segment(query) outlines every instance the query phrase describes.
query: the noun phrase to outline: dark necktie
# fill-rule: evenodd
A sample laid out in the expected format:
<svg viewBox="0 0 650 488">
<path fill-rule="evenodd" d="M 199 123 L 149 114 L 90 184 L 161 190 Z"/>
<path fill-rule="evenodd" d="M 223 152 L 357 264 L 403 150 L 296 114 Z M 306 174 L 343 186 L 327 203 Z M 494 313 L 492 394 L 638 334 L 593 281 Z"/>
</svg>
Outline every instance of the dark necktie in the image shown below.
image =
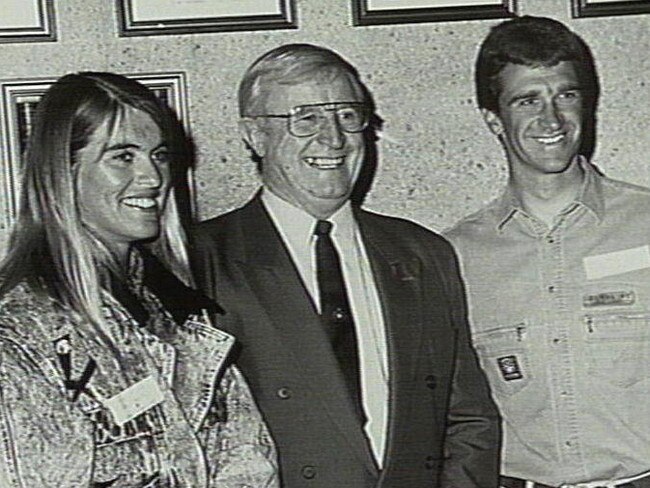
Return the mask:
<svg viewBox="0 0 650 488">
<path fill-rule="evenodd" d="M 362 401 L 361 392 L 358 350 L 355 326 L 342 273 L 340 259 L 337 251 L 330 236 L 332 225 L 329 221 L 319 220 L 315 226 L 317 275 L 320 295 L 321 319 L 346 382 L 351 399 L 362 427 L 366 421 Z"/>
</svg>

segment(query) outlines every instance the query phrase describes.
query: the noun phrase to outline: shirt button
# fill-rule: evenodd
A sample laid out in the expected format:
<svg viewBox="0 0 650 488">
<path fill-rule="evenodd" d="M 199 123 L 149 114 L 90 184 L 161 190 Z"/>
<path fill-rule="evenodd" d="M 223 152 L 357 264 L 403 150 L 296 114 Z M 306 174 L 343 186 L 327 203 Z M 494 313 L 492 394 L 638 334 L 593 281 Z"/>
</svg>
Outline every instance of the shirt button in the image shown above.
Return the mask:
<svg viewBox="0 0 650 488">
<path fill-rule="evenodd" d="M 278 389 L 276 393 L 279 398 L 285 400 L 291 398 L 292 394 L 291 389 L 290 389 L 286 387 L 282 387 Z"/>
<path fill-rule="evenodd" d="M 426 470 L 431 470 L 435 468 L 435 458 L 432 456 L 427 456 L 425 460 L 424 466 Z"/>
<path fill-rule="evenodd" d="M 555 242 L 555 239 L 553 237 L 549 236 L 550 237 L 546 237 L 548 238 L 546 239 L 549 244 L 551 244 Z"/>
<path fill-rule="evenodd" d="M 301 471 L 302 476 L 306 479 L 312 479 L 316 477 L 317 473 L 317 471 L 315 467 L 310 465 L 303 466 L 303 467 Z"/>
<path fill-rule="evenodd" d="M 554 293 L 556 289 L 554 285 L 549 285 L 547 288 L 549 293 Z"/>
<path fill-rule="evenodd" d="M 554 338 L 553 341 L 554 344 L 558 344 L 561 340 L 558 338 Z"/>
<path fill-rule="evenodd" d="M 426 386 L 430 389 L 432 390 L 436 388 L 437 384 L 436 377 L 433 375 L 429 375 L 425 377 Z"/>
</svg>

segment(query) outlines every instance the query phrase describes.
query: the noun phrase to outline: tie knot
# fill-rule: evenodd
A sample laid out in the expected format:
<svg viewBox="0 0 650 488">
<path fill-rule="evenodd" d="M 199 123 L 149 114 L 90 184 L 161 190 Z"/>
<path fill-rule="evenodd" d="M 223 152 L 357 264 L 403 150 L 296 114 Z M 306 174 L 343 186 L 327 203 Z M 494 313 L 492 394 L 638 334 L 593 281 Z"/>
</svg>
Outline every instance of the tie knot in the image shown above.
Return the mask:
<svg viewBox="0 0 650 488">
<path fill-rule="evenodd" d="M 333 226 L 333 225 L 330 221 L 324 220 L 318 220 L 315 227 L 314 232 L 315 236 L 325 236 L 329 235 Z"/>
</svg>

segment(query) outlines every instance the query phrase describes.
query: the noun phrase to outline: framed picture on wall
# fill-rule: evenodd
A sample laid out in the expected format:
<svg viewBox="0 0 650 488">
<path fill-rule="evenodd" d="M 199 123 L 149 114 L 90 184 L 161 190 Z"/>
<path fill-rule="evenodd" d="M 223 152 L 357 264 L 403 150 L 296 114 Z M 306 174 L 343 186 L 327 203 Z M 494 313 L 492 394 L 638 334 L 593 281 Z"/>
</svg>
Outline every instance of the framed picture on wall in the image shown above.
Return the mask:
<svg viewBox="0 0 650 488">
<path fill-rule="evenodd" d="M 15 219 L 18 201 L 20 168 L 39 101 L 45 92 L 54 82 L 55 78 L 37 78 L 32 79 L 0 80 L 0 121 L 1 125 L 0 170 L 2 177 L 0 189 L 3 193 L 0 199 L 4 204 L 2 227 L 8 228 Z M 182 72 L 171 72 L 169 73 L 142 73 L 125 75 L 137 80 L 153 91 L 156 97 L 168 104 L 176 112 L 189 134 L 189 124 L 187 104 L 186 75 Z M 191 194 L 193 187 L 191 178 L 188 184 Z"/>
<path fill-rule="evenodd" d="M 294 0 L 116 0 L 117 4 L 120 36 L 134 36 L 168 34 L 187 34 L 191 33 L 296 28 Z"/>
<path fill-rule="evenodd" d="M 56 33 L 53 0 L 2 0 L 2 15 L 0 15 L 0 43 L 56 41 Z"/>
<path fill-rule="evenodd" d="M 634 14 L 650 13 L 650 2 L 647 0 L 572 0 L 572 12 L 573 18 L 590 17 L 619 15 Z"/>
<path fill-rule="evenodd" d="M 353 18 L 353 24 L 358 26 L 388 24 L 448 21 L 511 17 L 515 15 L 516 0 L 352 0 Z"/>
</svg>

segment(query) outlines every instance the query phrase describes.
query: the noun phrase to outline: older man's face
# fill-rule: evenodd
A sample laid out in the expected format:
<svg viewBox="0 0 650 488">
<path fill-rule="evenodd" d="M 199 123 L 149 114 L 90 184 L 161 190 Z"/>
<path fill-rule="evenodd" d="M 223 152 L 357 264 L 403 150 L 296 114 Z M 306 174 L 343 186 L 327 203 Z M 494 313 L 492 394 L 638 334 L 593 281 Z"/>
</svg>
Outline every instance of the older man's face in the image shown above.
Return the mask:
<svg viewBox="0 0 650 488">
<path fill-rule="evenodd" d="M 350 115 L 340 111 L 337 117 L 335 110 L 321 112 L 316 134 L 302 137 L 290 133 L 287 119 L 277 118 L 259 118 L 253 120 L 258 132 L 252 145 L 262 158 L 262 179 L 265 187 L 283 199 L 317 218 L 327 218 L 349 198 L 359 173 L 364 157 L 365 148 L 363 132 L 350 133 L 343 130 L 342 126 Z M 268 87 L 265 106 L 260 114 L 289 114 L 296 106 L 350 102 L 362 102 L 360 91 L 346 76 L 341 75 L 334 77 L 317 76 L 302 83 L 289 85 L 273 84 Z"/>
</svg>

